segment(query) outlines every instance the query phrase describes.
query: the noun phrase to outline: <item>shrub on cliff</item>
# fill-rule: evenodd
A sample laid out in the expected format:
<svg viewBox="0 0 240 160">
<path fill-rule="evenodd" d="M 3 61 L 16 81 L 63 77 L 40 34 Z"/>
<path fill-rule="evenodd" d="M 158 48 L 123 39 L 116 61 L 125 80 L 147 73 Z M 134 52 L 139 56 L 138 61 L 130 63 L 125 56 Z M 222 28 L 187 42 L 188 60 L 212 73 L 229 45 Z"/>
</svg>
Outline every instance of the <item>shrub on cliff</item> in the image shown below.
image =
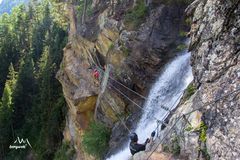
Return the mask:
<svg viewBox="0 0 240 160">
<path fill-rule="evenodd" d="M 54 159 L 55 160 L 67 160 L 72 159 L 74 154 L 75 154 L 75 150 L 70 145 L 68 142 L 63 142 L 60 148 L 59 148 L 55 154 Z"/>
<path fill-rule="evenodd" d="M 82 144 L 84 149 L 87 153 L 96 157 L 97 158 L 101 158 L 105 153 L 108 147 L 108 143 L 110 136 L 110 130 L 101 123 L 97 122 L 91 122 L 88 128 L 84 134 L 83 137 Z"/>
<path fill-rule="evenodd" d="M 145 20 L 145 19 L 147 12 L 147 6 L 146 8 L 145 4 L 143 0 L 138 0 L 135 7 L 127 12 L 125 16 L 124 22 L 128 29 L 133 30 L 131 29 L 135 29 L 141 25 Z"/>
<path fill-rule="evenodd" d="M 187 88 L 186 91 L 186 96 L 185 94 L 186 98 L 187 99 L 188 99 L 196 92 L 196 88 L 192 82 Z"/>
</svg>

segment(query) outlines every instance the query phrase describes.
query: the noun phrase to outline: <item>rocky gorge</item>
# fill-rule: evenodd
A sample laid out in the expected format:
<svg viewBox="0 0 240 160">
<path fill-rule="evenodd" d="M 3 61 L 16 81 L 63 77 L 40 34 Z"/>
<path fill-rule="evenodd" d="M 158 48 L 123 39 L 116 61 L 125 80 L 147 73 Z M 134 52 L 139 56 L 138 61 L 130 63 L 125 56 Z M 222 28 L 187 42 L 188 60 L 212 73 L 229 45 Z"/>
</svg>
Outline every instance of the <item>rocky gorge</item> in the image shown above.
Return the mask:
<svg viewBox="0 0 240 160">
<path fill-rule="evenodd" d="M 192 22 L 190 34 L 191 40 L 189 48 L 192 54 L 191 60 L 193 69 L 194 79 L 193 85 L 196 87 L 193 95 L 187 100 L 182 100 L 182 102 L 170 119 L 169 126 L 163 132 L 167 137 L 162 144 L 154 149 L 158 150 L 153 154 L 152 159 L 158 155 L 166 158 L 173 157 L 177 159 L 239 159 L 238 140 L 238 123 L 239 91 L 240 78 L 239 73 L 239 26 L 239 1 L 217 1 L 219 0 L 209 1 L 205 1 L 195 1 L 186 9 L 186 13 L 192 17 Z M 176 155 L 176 150 L 178 156 L 171 155 L 164 153 L 164 150 L 170 150 Z M 149 154 L 136 156 L 136 159 L 145 159 Z M 186 113 L 186 118 L 179 120 L 177 119 Z M 172 126 L 176 126 L 173 132 L 168 133 Z"/>
<path fill-rule="evenodd" d="M 191 53 L 191 64 L 193 69 L 194 81 L 188 89 L 193 93 L 188 96 L 186 92 L 178 107 L 168 119 L 168 126 L 162 131 L 162 135 L 169 135 L 159 147 L 157 139 L 155 143 L 155 151 L 151 159 L 169 158 L 182 159 L 228 159 L 235 159 L 239 158 L 238 123 L 239 94 L 234 94 L 209 105 L 203 105 L 216 100 L 228 93 L 239 89 L 240 78 L 239 63 L 239 51 L 240 1 L 236 0 L 223 1 L 219 0 L 197 0 L 188 6 L 184 1 L 178 1 L 174 3 L 153 0 L 146 3 L 139 0 L 113 1 L 104 1 L 92 0 L 92 13 L 84 24 L 78 15 L 76 3 L 69 2 L 66 6 L 70 23 L 69 30 L 69 40 L 64 50 L 64 56 L 57 77 L 62 85 L 64 96 L 68 105 L 68 110 L 64 135 L 64 140 L 69 142 L 74 146 L 76 153 L 75 159 L 87 160 L 96 158 L 85 153 L 82 147 L 82 137 L 90 122 L 94 119 L 103 123 L 112 130 L 109 146 L 109 153 L 114 153 L 116 149 L 127 136 L 127 132 L 119 118 L 123 119 L 128 128 L 133 128 L 142 111 L 133 104 L 117 90 L 125 93 L 131 99 L 140 104 L 144 104 L 144 99 L 133 94 L 121 86 L 118 82 L 145 96 L 148 96 L 149 89 L 161 71 L 162 67 L 175 56 L 178 51 L 185 47 L 182 42 L 186 39 L 185 33 L 191 24 L 189 49 Z M 108 85 L 104 85 L 93 77 L 93 69 L 105 68 L 105 72 L 109 71 Z M 151 152 L 144 152 L 136 155 L 132 159 L 145 159 Z M 184 113 L 187 113 L 195 109 L 196 111 L 182 119 L 175 125 L 176 119 Z M 168 133 L 169 129 L 175 124 L 174 132 Z M 185 13 L 191 18 L 186 20 Z"/>
</svg>

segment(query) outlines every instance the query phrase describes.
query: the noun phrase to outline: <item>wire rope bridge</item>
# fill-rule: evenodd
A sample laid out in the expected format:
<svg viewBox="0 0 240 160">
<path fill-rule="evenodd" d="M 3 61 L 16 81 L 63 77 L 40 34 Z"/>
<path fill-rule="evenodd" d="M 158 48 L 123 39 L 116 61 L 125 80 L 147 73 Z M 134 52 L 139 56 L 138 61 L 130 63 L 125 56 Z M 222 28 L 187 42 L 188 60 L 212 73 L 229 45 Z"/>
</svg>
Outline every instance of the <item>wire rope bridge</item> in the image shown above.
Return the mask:
<svg viewBox="0 0 240 160">
<path fill-rule="evenodd" d="M 122 83 L 113 78 L 110 74 L 111 67 L 108 64 L 105 70 L 97 65 L 96 66 L 96 67 L 101 74 L 102 75 L 100 81 L 101 81 L 100 92 L 97 102 L 95 112 L 95 120 L 96 118 L 96 114 L 101 100 L 102 100 L 106 101 L 114 112 L 117 113 L 116 109 L 117 105 L 116 103 L 109 103 L 110 99 L 105 96 L 104 95 L 105 90 L 108 88 L 113 89 L 118 93 L 128 100 L 130 102 L 137 106 L 138 108 L 142 110 L 146 110 L 137 103 L 130 98 L 113 84 L 109 83 L 109 79 L 129 91 L 133 94 L 145 100 L 149 99 L 148 98 L 133 90 Z M 155 130 L 157 133 L 158 142 L 148 155 L 147 160 L 151 157 L 154 152 L 156 151 L 160 144 L 162 144 L 166 138 L 170 135 L 176 126 L 178 122 L 182 119 L 188 123 L 189 123 L 186 117 L 194 112 L 199 110 L 206 106 L 214 104 L 219 101 L 231 95 L 235 94 L 239 94 L 240 90 L 240 88 L 237 88 L 237 89 L 222 96 L 210 102 L 204 104 L 197 108 L 190 111 L 191 112 L 183 113 L 181 112 L 179 117 L 172 123 L 172 125 L 167 124 L 163 121 L 155 117 L 152 117 L 156 120 L 157 126 Z M 172 106 L 168 107 L 164 106 L 160 106 L 160 109 L 162 109 L 166 111 L 170 114 L 172 113 L 172 109 L 181 98 L 182 94 L 176 99 L 176 100 Z M 128 128 L 123 119 L 116 114 L 116 116 L 129 133 L 132 131 Z M 165 127 L 169 128 L 165 133 L 167 134 L 160 136 L 160 125 L 162 125 Z"/>
</svg>

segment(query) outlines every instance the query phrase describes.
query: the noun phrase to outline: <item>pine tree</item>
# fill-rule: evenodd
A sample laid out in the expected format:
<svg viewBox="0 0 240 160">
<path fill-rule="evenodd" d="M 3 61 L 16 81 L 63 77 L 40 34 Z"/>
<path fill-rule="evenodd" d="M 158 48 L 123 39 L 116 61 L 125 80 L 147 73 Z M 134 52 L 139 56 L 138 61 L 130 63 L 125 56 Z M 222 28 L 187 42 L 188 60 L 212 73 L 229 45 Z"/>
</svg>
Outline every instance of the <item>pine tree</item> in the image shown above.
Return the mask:
<svg viewBox="0 0 240 160">
<path fill-rule="evenodd" d="M 45 4 L 43 12 L 43 18 L 41 22 L 37 22 L 33 30 L 32 45 L 33 58 L 35 62 L 39 60 L 43 51 L 44 45 L 44 43 L 47 43 L 47 33 L 49 32 L 51 24 L 52 18 L 51 20 L 49 5 L 47 4 L 49 3 Z"/>
<path fill-rule="evenodd" d="M 12 63 L 9 68 L 8 80 L 6 81 L 3 93 L 1 100 L 0 107 L 0 144 L 4 152 L 2 153 L 1 153 L 0 158 L 3 157 L 4 157 L 7 152 L 9 146 L 13 139 L 13 133 L 14 135 L 12 128 L 12 116 L 13 108 L 12 110 L 13 105 L 12 100 L 12 94 L 14 90 L 16 82 L 16 71 L 15 73 Z"/>
<path fill-rule="evenodd" d="M 13 94 L 13 102 L 14 106 L 13 110 L 14 110 L 13 114 L 14 128 L 16 129 L 20 129 L 24 123 L 25 121 L 25 117 L 26 113 L 30 111 L 32 106 L 32 101 L 31 101 L 34 95 L 35 87 L 34 66 L 34 62 L 33 62 L 31 54 L 27 55 L 26 56 L 23 60 L 20 67 L 19 74 L 17 79 L 15 91 Z"/>
<path fill-rule="evenodd" d="M 7 82 L 11 88 L 11 90 L 14 90 L 15 88 L 15 86 L 17 78 L 17 72 L 15 71 L 12 63 L 10 63 L 8 76 L 6 77 L 8 78 Z"/>
<path fill-rule="evenodd" d="M 60 48 L 56 48 L 56 44 L 59 46 L 59 44 L 63 43 L 63 38 L 61 42 L 56 38 L 59 33 L 54 31 L 50 33 L 49 46 L 45 48 L 41 58 L 38 64 L 39 72 L 38 77 L 39 75 L 38 84 L 40 85 L 39 98 L 38 112 L 37 112 L 40 117 L 40 122 L 41 127 L 39 138 L 39 144 L 46 142 L 39 148 L 39 152 L 43 154 L 43 151 L 48 150 L 47 153 L 41 155 L 40 159 L 46 159 L 47 156 L 53 158 L 54 153 L 57 149 L 62 138 L 61 130 L 62 122 L 63 117 L 64 119 L 64 114 L 62 113 L 62 109 L 65 104 L 61 92 L 61 87 L 58 81 L 54 78 L 57 71 L 56 64 L 56 60 L 58 59 L 59 55 Z M 54 43 L 56 39 L 60 43 Z"/>
<path fill-rule="evenodd" d="M 62 29 L 65 24 L 61 24 L 60 14 L 57 21 L 52 15 L 53 7 L 47 0 L 28 7 L 20 6 L 14 9 L 12 14 L 0 16 L 0 73 L 0 94 L 2 94 L 2 98 L 0 98 L 0 159 L 25 159 L 28 151 L 18 153 L 12 150 L 8 151 L 9 143 L 13 142 L 15 134 L 23 138 L 28 137 L 34 149 L 32 152 L 36 153 L 37 159 L 53 159 L 54 153 L 62 143 L 62 136 L 63 124 L 65 116 L 65 104 L 60 83 L 56 80 L 55 76 L 59 68 L 60 63 L 62 59 L 63 49 L 66 43 L 67 33 Z M 56 8 L 53 13 L 57 15 Z M 9 66 L 9 72 L 6 70 Z M 17 74 L 14 69 L 19 72 Z M 20 155 L 16 158 L 16 154 Z"/>
<path fill-rule="evenodd" d="M 2 94 L 7 76 L 8 72 L 8 68 L 11 62 L 15 63 L 18 56 L 17 55 L 16 49 L 10 28 L 11 24 L 12 24 L 10 19 L 12 18 L 8 15 L 5 14 L 0 17 L 0 57 L 0 95 L 2 95 Z"/>
</svg>

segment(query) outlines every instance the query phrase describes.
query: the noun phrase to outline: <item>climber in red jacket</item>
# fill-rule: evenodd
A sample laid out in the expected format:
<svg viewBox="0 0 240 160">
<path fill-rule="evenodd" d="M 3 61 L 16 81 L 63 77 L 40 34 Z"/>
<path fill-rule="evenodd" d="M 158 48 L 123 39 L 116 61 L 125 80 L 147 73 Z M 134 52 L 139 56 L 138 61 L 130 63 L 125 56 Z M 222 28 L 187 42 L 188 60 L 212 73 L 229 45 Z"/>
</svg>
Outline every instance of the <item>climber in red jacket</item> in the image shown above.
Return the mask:
<svg viewBox="0 0 240 160">
<path fill-rule="evenodd" d="M 98 80 L 99 80 L 99 73 L 97 69 L 94 69 L 93 74 L 94 78 Z"/>
</svg>

